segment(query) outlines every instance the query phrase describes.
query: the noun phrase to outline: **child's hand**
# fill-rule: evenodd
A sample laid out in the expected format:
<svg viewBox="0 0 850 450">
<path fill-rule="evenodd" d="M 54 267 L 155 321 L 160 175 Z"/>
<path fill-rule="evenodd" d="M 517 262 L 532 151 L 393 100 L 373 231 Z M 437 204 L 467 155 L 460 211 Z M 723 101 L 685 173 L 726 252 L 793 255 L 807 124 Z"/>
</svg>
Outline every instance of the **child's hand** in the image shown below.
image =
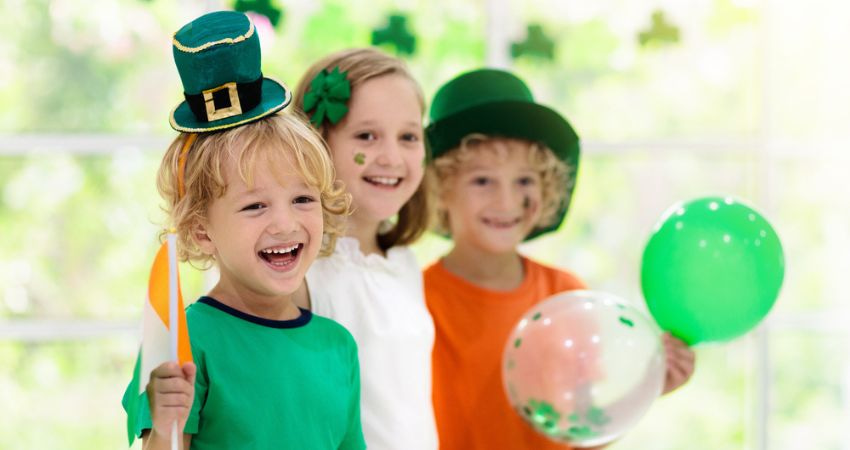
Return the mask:
<svg viewBox="0 0 850 450">
<path fill-rule="evenodd" d="M 663 333 L 663 344 L 665 349 L 666 359 L 666 369 L 665 380 L 662 394 L 666 394 L 674 390 L 684 384 L 693 374 L 695 367 L 695 354 L 684 342 L 673 336 L 668 332 Z"/>
<path fill-rule="evenodd" d="M 151 372 L 151 377 L 146 389 L 149 400 L 153 429 L 150 437 L 155 440 L 161 440 L 170 441 L 173 424 L 177 420 L 179 435 L 181 436 L 194 400 L 194 386 L 196 371 L 196 366 L 191 362 L 186 363 L 181 367 L 174 361 L 161 364 Z"/>
</svg>

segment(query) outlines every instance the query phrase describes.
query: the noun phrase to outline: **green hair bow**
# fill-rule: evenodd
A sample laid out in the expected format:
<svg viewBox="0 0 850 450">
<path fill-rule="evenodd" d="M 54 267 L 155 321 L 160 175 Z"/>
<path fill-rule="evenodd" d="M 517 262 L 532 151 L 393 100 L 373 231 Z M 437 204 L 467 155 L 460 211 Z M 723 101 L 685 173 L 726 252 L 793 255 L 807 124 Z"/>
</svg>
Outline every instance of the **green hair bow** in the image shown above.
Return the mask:
<svg viewBox="0 0 850 450">
<path fill-rule="evenodd" d="M 347 72 L 340 72 L 338 67 L 334 67 L 332 71 L 324 69 L 312 80 L 309 91 L 304 96 L 304 112 L 312 112 L 310 120 L 317 128 L 326 119 L 333 124 L 338 123 L 348 111 L 346 103 L 351 95 L 350 83 L 346 77 Z"/>
</svg>

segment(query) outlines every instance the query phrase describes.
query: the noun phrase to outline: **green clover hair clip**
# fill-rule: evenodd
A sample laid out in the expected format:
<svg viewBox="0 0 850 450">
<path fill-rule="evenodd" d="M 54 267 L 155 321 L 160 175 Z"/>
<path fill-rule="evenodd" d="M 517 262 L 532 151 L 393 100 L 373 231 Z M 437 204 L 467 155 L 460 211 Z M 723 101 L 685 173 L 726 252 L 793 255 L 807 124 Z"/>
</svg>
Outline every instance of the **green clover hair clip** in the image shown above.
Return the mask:
<svg viewBox="0 0 850 450">
<path fill-rule="evenodd" d="M 311 82 L 310 89 L 304 96 L 304 111 L 311 114 L 310 121 L 318 128 L 326 118 L 332 124 L 338 123 L 348 111 L 347 102 L 351 95 L 350 83 L 346 76 L 347 72 L 341 72 L 338 67 L 334 67 L 330 72 L 324 68 Z"/>
</svg>

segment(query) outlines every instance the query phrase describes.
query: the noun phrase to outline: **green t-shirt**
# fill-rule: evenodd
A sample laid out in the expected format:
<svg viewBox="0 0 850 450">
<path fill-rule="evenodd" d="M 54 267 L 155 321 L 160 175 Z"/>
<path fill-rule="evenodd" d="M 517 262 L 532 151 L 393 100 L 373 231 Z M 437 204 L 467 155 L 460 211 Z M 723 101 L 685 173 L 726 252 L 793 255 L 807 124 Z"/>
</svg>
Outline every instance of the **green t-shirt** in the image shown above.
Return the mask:
<svg viewBox="0 0 850 450">
<path fill-rule="evenodd" d="M 199 301 L 187 307 L 186 315 L 194 361 L 197 366 L 194 403 L 184 431 L 193 435 L 191 449 L 365 449 L 360 419 L 360 379 L 356 344 L 347 330 L 335 322 L 302 309 L 300 318 L 286 321 L 275 321 L 245 314 L 208 297 L 201 297 Z M 146 394 L 142 398 L 137 433 L 152 427 Z M 122 403 L 127 407 L 129 396 L 127 392 Z"/>
</svg>

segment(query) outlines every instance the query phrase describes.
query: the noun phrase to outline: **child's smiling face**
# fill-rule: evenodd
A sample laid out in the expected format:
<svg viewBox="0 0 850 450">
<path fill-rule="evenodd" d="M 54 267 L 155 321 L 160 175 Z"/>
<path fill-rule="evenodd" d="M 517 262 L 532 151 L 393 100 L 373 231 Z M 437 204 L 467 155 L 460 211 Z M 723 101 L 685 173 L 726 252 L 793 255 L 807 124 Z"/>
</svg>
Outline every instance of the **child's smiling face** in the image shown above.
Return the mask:
<svg viewBox="0 0 850 450">
<path fill-rule="evenodd" d="M 412 196 L 421 182 L 424 173 L 423 162 L 425 153 L 422 124 L 422 105 L 410 80 L 399 74 L 389 74 L 370 79 L 354 88 L 349 105 L 349 111 L 343 120 L 329 131 L 327 141 L 331 151 L 338 179 L 343 181 L 347 190 L 352 194 L 354 210 L 352 220 L 356 223 L 376 223 L 394 216 Z"/>
<path fill-rule="evenodd" d="M 287 157 L 272 161 L 257 160 L 249 184 L 239 175 L 237 165 L 232 157 L 227 159 L 223 169 L 227 187 L 223 196 L 212 201 L 198 239 L 201 250 L 213 256 L 220 270 L 219 286 L 229 294 L 245 300 L 252 298 L 272 298 L 290 295 L 300 286 L 308 268 L 320 250 L 323 231 L 323 220 L 319 189 L 306 185 Z"/>
<path fill-rule="evenodd" d="M 442 206 L 448 213 L 448 221 L 452 237 L 457 244 L 471 246 L 488 253 L 498 254 L 516 251 L 516 247 L 533 230 L 540 218 L 542 195 L 540 174 L 532 168 L 529 159 L 530 146 L 510 145 L 512 141 L 501 139 L 492 139 L 483 142 L 475 148 L 464 150 L 470 152 L 469 158 L 461 166 L 457 174 L 446 180 L 447 184 L 443 190 Z"/>
</svg>

